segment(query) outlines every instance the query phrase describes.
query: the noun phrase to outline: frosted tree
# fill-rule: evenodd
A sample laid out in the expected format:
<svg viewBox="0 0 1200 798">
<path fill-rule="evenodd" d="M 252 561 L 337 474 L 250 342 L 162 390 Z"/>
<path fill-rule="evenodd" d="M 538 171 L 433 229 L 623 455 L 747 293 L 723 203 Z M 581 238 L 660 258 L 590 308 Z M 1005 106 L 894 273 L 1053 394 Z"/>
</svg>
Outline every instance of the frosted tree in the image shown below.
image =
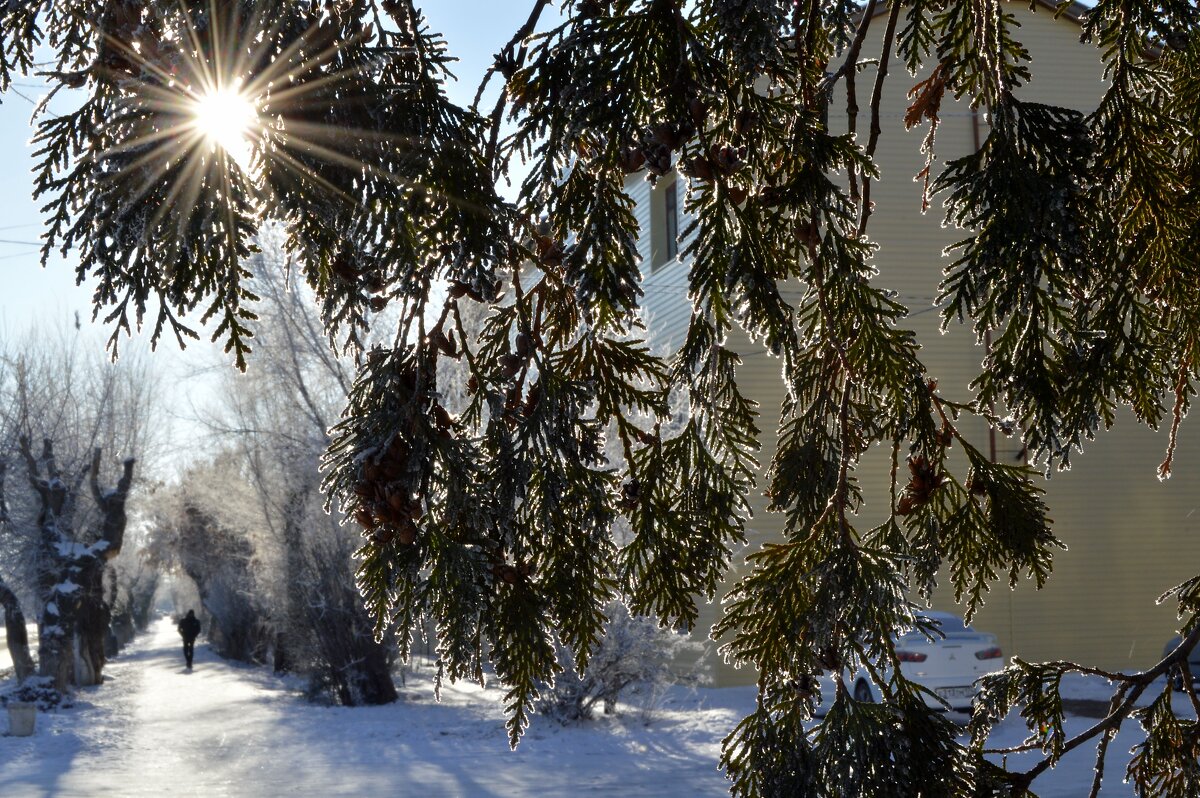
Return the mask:
<svg viewBox="0 0 1200 798">
<path fill-rule="evenodd" d="M 105 362 L 95 351 L 89 356 L 73 336 L 35 333 L 9 342 L 2 363 L 10 379 L 0 382 L 0 431 L 6 432 L 0 450 L 7 472 L 4 546 L 15 555 L 9 564 L 14 584 L 35 600 L 39 633 L 38 672 L 59 690 L 101 682 L 111 615 L 105 579 L 109 562 L 122 552 L 128 519 L 127 500 L 134 476 L 134 458 L 128 455 L 112 470 L 105 451 L 146 452 L 154 436 L 148 429 L 156 405 L 143 362 L 132 356 L 118 365 Z"/>
<path fill-rule="evenodd" d="M 263 326 L 257 341 L 257 358 L 245 375 L 230 375 L 212 427 L 235 446 L 241 473 L 248 475 L 256 497 L 253 521 L 242 523 L 244 529 L 258 531 L 251 537 L 255 553 L 265 568 L 258 579 L 280 633 L 279 644 L 291 666 L 310 673 L 323 692 L 345 705 L 388 703 L 397 699 L 391 671 L 395 651 L 390 636 L 376 641 L 373 622 L 361 602 L 356 585 L 354 554 L 362 543 L 361 529 L 323 511 L 319 467 L 330 429 L 344 405 L 353 377 L 353 361 L 331 350 L 321 320 L 320 309 L 310 289 L 295 282 L 279 230 L 265 230 L 259 238 L 261 252 L 251 260 L 256 278 L 249 284 L 260 299 L 255 308 Z"/>
<path fill-rule="evenodd" d="M 35 664 L 30 653 L 26 619 L 19 598 L 0 574 L 0 604 L 3 608 L 4 614 L 7 646 L 14 665 L 14 672 L 18 682 L 22 682 L 34 673 Z M 8 521 L 8 510 L 5 492 L 5 483 L 7 464 L 0 460 L 0 534 Z"/>
<path fill-rule="evenodd" d="M 154 600 L 164 575 L 149 558 L 146 548 L 148 528 L 144 519 L 127 531 L 126 544 L 119 555 L 111 560 L 105 580 L 105 600 L 109 605 L 112 618 L 110 625 L 110 649 L 118 651 L 132 640 L 138 632 L 146 630 L 153 618 Z"/>
<path fill-rule="evenodd" d="M 249 527 L 260 519 L 254 511 L 255 497 L 237 456 L 230 452 L 220 452 L 209 461 L 193 463 L 181 476 L 179 483 L 155 492 L 149 553 L 154 562 L 165 570 L 179 570 L 194 584 L 200 603 L 199 607 L 209 644 L 220 657 L 258 664 L 266 663 L 278 646 L 269 603 L 258 578 L 263 562 L 257 558 Z"/>
<path fill-rule="evenodd" d="M 786 538 L 755 553 L 716 630 L 731 661 L 758 669 L 759 704 L 726 740 L 724 766 L 738 795 L 1022 795 L 1069 750 L 1096 744 L 1098 793 L 1108 743 L 1158 676 L 1182 666 L 1187 697 L 1200 706 L 1185 658 L 1200 638 L 1200 576 L 1172 590 L 1185 632 L 1180 647 L 1144 673 L 1116 674 L 1110 717 L 1071 740 L 1061 735 L 1058 678 L 1085 665 L 1017 663 L 988 681 L 970 744 L 901 677 L 892 640 L 919 622 L 922 595 L 945 568 L 971 615 L 996 577 L 1048 579 L 1057 543 L 1048 526 L 1036 468 L 1056 468 L 1128 406 L 1143 423 L 1170 427 L 1164 476 L 1200 373 L 1196 192 L 1200 177 L 1200 10 L 1189 0 L 1099 0 L 1083 14 L 1083 38 L 1098 46 L 1109 80 L 1099 108 L 1090 116 L 1022 99 L 1028 59 L 1010 4 L 996 0 L 565 0 L 565 19 L 550 19 L 550 0 L 529 0 L 529 18 L 499 52 L 474 105 L 458 107 L 444 93 L 450 53 L 411 0 L 38 0 L 0 5 L 0 90 L 37 59 L 53 83 L 79 91 L 78 108 L 40 119 L 38 193 L 47 206 L 46 251 L 72 249 L 114 334 L 146 320 L 156 334 L 192 335 L 183 318 L 199 308 L 242 365 L 254 330 L 249 248 L 267 220 L 283 225 L 296 270 L 320 297 L 330 339 L 356 350 L 374 314 L 390 309 L 389 343 L 365 350 L 326 458 L 332 501 L 369 532 L 358 580 L 381 629 L 435 623 L 445 678 L 482 678 L 485 658 L 508 688 L 509 737 L 516 744 L 561 642 L 582 668 L 599 644 L 605 606 L 617 594 L 669 624 L 694 625 L 700 597 L 713 598 L 744 535 L 763 422 L 737 382 L 741 357 L 727 336 L 737 325 L 778 356 L 787 393 L 766 490 L 787 519 Z M 951 223 L 965 229 L 939 288 L 948 324 L 963 320 L 994 343 L 967 395 L 951 396 L 928 380 L 903 306 L 873 272 L 871 229 L 880 100 L 893 53 L 936 77 L 917 86 L 911 121 L 936 127 L 943 97 L 965 98 L 990 124 L 980 148 L 931 177 Z M 688 182 L 691 323 L 679 351 L 663 358 L 636 341 L 641 322 L 636 220 L 624 181 L 643 170 L 651 180 L 678 166 Z M 1174 714 L 1168 689 L 1139 720 L 1148 732 L 1128 774 L 1143 795 L 1197 794 L 1194 722 Z M 1012 411 L 1034 467 L 991 463 L 962 432 L 964 413 L 995 424 L 994 405 Z M 882 708 L 856 703 L 843 682 L 824 721 L 811 725 L 815 674 L 886 665 Z M 984 756 L 988 728 L 1020 702 L 1040 762 L 1014 773 Z M 879 525 L 865 525 L 855 467 L 876 444 L 895 453 L 890 502 Z M 246 137 L 223 143 L 201 124 L 212 96 L 241 105 Z M 688 396 L 688 423 L 671 439 L 636 424 L 639 415 L 665 417 L 672 390 Z M 452 413 L 438 383 L 444 358 L 465 362 L 471 401 Z M 481 335 L 470 343 L 460 321 L 472 302 L 492 306 Z M 495 189 L 517 158 L 531 167 L 512 202 Z M 830 129 L 831 102 L 845 95 L 848 135 Z M 610 425 L 625 457 L 621 466 L 603 455 Z M 618 547 L 610 531 L 621 516 L 632 532 Z M 799 300 L 784 299 L 783 283 L 804 286 Z M 965 453 L 965 469 L 947 459 L 950 446 Z"/>
<path fill-rule="evenodd" d="M 71 686 L 100 684 L 105 658 L 105 643 L 111 617 L 103 589 L 104 568 L 122 549 L 127 518 L 125 504 L 132 483 L 135 459 L 124 459 L 122 475 L 114 487 L 101 489 L 99 479 L 103 451 L 97 447 L 88 468 L 77 477 L 63 474 L 58 467 L 51 438 L 44 439 L 40 454 L 35 456 L 28 437 L 21 437 L 18 444 L 31 490 L 37 496 L 40 539 L 39 593 L 42 599 L 38 653 L 39 675 L 52 679 L 55 689 L 64 690 Z M 98 529 L 87 537 L 78 535 L 72 525 L 73 505 L 81 500 L 80 491 L 85 477 L 99 518 Z"/>
</svg>

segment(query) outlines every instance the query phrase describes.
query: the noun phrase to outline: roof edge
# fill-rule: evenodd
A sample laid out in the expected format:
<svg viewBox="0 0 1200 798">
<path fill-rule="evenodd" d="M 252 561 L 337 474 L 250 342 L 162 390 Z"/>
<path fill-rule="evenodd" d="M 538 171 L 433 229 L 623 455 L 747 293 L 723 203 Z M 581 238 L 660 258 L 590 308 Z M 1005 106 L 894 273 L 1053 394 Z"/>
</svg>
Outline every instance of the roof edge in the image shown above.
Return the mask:
<svg viewBox="0 0 1200 798">
<path fill-rule="evenodd" d="M 1087 12 L 1091 10 L 1089 6 L 1081 2 L 1075 1 L 1058 13 L 1059 4 L 1058 0 L 1032 0 L 1033 4 L 1049 10 L 1064 19 L 1080 24 Z M 887 2 L 876 6 L 874 16 L 881 16 L 888 13 Z"/>
</svg>

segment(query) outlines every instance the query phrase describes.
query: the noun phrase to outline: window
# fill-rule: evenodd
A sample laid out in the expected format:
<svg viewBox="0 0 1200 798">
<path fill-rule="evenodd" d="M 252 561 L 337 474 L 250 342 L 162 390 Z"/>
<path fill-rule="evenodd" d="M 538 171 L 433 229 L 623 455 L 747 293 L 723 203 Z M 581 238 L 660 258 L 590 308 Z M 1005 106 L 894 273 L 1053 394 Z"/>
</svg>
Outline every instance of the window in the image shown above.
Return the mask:
<svg viewBox="0 0 1200 798">
<path fill-rule="evenodd" d="M 672 180 L 664 192 L 664 207 L 665 261 L 675 260 L 678 254 L 678 180 Z"/>
<path fill-rule="evenodd" d="M 687 224 L 683 217 L 681 181 L 673 175 L 666 175 L 649 188 L 645 199 L 641 201 L 640 211 L 644 212 L 648 210 L 649 264 L 651 271 L 676 263 L 679 257 L 679 238 L 681 231 L 681 224 Z"/>
</svg>

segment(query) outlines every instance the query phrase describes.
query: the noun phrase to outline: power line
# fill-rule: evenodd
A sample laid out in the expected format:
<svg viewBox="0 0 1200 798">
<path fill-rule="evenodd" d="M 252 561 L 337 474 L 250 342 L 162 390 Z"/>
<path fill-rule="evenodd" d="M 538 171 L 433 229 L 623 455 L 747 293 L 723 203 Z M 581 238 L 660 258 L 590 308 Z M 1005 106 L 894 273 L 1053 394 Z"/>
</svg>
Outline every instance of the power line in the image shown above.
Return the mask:
<svg viewBox="0 0 1200 798">
<path fill-rule="evenodd" d="M 10 84 L 9 92 L 25 100 L 36 107 L 38 102 L 12 86 L 16 84 Z"/>
</svg>

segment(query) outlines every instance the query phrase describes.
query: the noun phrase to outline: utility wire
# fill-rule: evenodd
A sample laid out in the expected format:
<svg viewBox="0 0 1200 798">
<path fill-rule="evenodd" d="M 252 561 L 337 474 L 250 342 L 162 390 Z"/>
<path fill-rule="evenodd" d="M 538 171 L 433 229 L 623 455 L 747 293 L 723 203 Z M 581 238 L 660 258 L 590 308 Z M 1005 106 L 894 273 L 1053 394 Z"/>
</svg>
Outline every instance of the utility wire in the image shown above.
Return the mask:
<svg viewBox="0 0 1200 798">
<path fill-rule="evenodd" d="M 25 100 L 36 107 L 39 103 L 14 87 L 16 84 L 10 84 L 9 92 Z"/>
</svg>

